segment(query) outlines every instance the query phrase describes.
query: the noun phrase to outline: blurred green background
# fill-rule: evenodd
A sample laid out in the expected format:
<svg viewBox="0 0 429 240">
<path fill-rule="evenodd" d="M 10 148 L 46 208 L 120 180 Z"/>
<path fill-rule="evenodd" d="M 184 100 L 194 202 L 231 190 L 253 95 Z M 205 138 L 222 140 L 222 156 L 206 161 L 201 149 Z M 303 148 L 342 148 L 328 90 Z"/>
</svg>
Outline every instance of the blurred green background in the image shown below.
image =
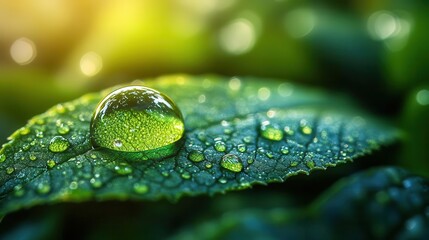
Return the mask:
<svg viewBox="0 0 429 240">
<path fill-rule="evenodd" d="M 341 92 L 352 97 L 365 108 L 402 129 L 404 138 L 399 144 L 363 159 L 364 165 L 377 165 L 380 158 L 382 164 L 397 164 L 417 173 L 429 176 L 429 2 L 424 0 L 317 0 L 162 0 L 37 0 L 0 0 L 0 144 L 5 143 L 12 132 L 26 123 L 29 118 L 60 102 L 69 101 L 86 93 L 133 80 L 177 73 L 198 74 L 212 73 L 229 76 L 241 76 L 245 75 L 280 78 L 292 82 Z M 276 196 L 287 188 L 290 193 L 301 192 L 297 200 L 303 205 L 309 202 L 332 182 L 320 181 L 321 172 L 308 176 L 299 176 L 279 185 L 273 184 L 269 189 Z M 183 200 L 175 214 L 182 217 L 192 210 L 196 202 L 203 200 L 208 203 L 202 206 L 220 212 L 228 211 L 221 203 L 241 205 L 261 191 L 266 206 L 275 207 L 278 202 L 275 197 L 265 197 L 268 191 L 263 187 L 257 187 L 250 193 L 216 198 L 216 205 L 205 197 Z M 148 203 L 148 207 L 131 215 L 137 219 L 148 209 L 173 209 L 171 205 L 163 201 L 159 204 Z M 85 213 L 69 220 L 74 224 L 84 218 Z M 330 171 L 347 173 L 351 169 L 340 167 Z M 151 219 L 156 223 L 164 223 L 165 217 Z M 177 218 L 170 218 L 167 226 L 176 224 Z M 73 206 L 66 211 L 72 216 Z M 48 212 L 47 223 L 52 220 Z M 301 191 L 308 188 L 316 191 Z M 261 205 L 253 202 L 252 207 Z M 122 221 L 130 216 L 125 214 Z"/>
</svg>

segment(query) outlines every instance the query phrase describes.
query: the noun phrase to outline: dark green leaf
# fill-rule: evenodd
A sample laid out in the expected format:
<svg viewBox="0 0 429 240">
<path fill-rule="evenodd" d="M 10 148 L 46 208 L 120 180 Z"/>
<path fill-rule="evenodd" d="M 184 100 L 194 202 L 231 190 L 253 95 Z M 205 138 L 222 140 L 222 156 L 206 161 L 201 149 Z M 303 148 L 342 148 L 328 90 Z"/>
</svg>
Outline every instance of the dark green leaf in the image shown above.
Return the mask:
<svg viewBox="0 0 429 240">
<path fill-rule="evenodd" d="M 227 214 L 216 220 L 206 222 L 192 227 L 177 234 L 173 239 L 187 239 L 191 236 L 198 239 L 348 239 L 427 239 L 429 235 L 429 216 L 428 212 L 429 198 L 429 180 L 412 174 L 402 169 L 393 167 L 386 167 L 374 169 L 360 173 L 342 180 L 336 184 L 323 196 L 315 203 L 311 209 L 294 209 L 276 208 L 268 210 L 252 210 L 240 211 Z"/>
<path fill-rule="evenodd" d="M 157 89 L 169 96 L 177 103 L 185 118 L 186 131 L 183 145 L 176 155 L 164 159 L 130 160 L 125 155 L 92 148 L 89 134 L 90 120 L 98 102 L 113 89 L 86 95 L 74 101 L 57 105 L 41 115 L 35 117 L 24 127 L 13 134 L 0 152 L 0 187 L 0 212 L 4 214 L 21 208 L 43 203 L 52 203 L 60 201 L 84 201 L 90 199 L 145 199 L 154 200 L 164 197 L 175 199 L 183 195 L 213 194 L 229 190 L 247 188 L 253 184 L 281 181 L 290 176 L 336 165 L 353 159 L 392 141 L 398 136 L 396 130 L 360 112 L 342 98 L 330 94 L 303 88 L 281 81 L 251 78 L 231 79 L 209 76 L 201 77 L 171 76 L 136 83 Z M 50 141 L 56 136 L 62 136 L 70 143 L 66 151 L 53 153 L 49 149 Z M 191 152 L 203 154 L 205 158 L 189 157 Z"/>
</svg>

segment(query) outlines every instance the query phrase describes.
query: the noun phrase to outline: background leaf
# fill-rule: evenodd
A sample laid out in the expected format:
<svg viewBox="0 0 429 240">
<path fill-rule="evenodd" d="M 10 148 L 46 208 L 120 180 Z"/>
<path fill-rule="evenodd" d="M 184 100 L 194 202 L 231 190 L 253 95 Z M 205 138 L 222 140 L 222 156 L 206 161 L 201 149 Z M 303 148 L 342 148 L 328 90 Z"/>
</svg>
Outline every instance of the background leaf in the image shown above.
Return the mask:
<svg viewBox="0 0 429 240">
<path fill-rule="evenodd" d="M 153 200 L 163 197 L 174 199 L 183 195 L 213 194 L 233 189 L 244 189 L 255 183 L 282 181 L 289 176 L 321 169 L 348 161 L 394 140 L 398 135 L 396 130 L 362 113 L 341 97 L 295 86 L 285 82 L 252 78 L 235 78 L 229 79 L 211 76 L 171 76 L 135 83 L 154 88 L 168 95 L 177 103 L 185 118 L 186 131 L 184 145 L 175 156 L 164 159 L 138 160 L 127 160 L 126 156 L 92 148 L 89 139 L 89 123 L 97 103 L 112 90 L 86 95 L 74 101 L 57 105 L 45 113 L 30 120 L 28 124 L 14 133 L 1 151 L 0 178 L 1 213 L 5 213 L 37 204 L 64 201 L 82 201 L 90 199 L 148 199 Z M 59 135 L 65 137 L 71 146 L 62 153 L 52 153 L 48 149 L 51 139 Z M 219 163 L 229 153 L 242 167 L 236 172 L 228 170 Z M 204 157 L 202 161 L 192 161 L 191 152 L 200 154 Z"/>
<path fill-rule="evenodd" d="M 424 178 L 411 174 L 403 169 L 394 167 L 382 167 L 368 170 L 343 179 L 333 186 L 308 209 L 274 208 L 266 210 L 258 209 L 249 209 L 226 214 L 216 220 L 200 224 L 183 231 L 171 239 L 187 239 L 191 236 L 203 239 L 254 239 L 277 239 L 282 238 L 307 239 L 426 239 L 429 235 L 429 217 L 427 213 L 427 206 L 429 202 L 429 181 Z"/>
</svg>

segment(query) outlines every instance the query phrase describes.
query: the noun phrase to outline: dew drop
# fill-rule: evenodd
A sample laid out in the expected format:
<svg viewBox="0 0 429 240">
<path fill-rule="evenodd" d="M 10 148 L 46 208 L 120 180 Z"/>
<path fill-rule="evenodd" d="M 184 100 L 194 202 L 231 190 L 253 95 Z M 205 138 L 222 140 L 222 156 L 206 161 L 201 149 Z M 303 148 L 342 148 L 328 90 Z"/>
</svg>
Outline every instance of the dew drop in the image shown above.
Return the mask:
<svg viewBox="0 0 429 240">
<path fill-rule="evenodd" d="M 188 155 L 188 159 L 194 162 L 199 162 L 203 161 L 205 157 L 204 158 L 204 154 L 200 151 L 196 150 L 191 151 Z"/>
<path fill-rule="evenodd" d="M 215 151 L 222 152 L 226 151 L 226 147 L 224 142 L 222 141 L 216 141 L 214 145 L 214 148 L 217 150 Z"/>
<path fill-rule="evenodd" d="M 162 147 L 171 146 L 173 151 L 177 150 L 175 145 L 183 137 L 184 131 L 184 124 L 182 114 L 173 101 L 163 94 L 155 90 L 141 86 L 129 86 L 114 91 L 108 95 L 99 103 L 91 121 L 91 125 L 90 132 L 92 144 L 96 147 L 101 147 L 113 150 L 127 152 L 143 152 L 157 149 Z"/>
<path fill-rule="evenodd" d="M 289 148 L 285 146 L 282 146 L 280 150 L 281 150 L 281 153 L 286 155 L 289 154 Z"/>
<path fill-rule="evenodd" d="M 8 167 L 7 166 L 6 171 L 7 174 L 11 174 L 16 170 L 12 167 Z"/>
<path fill-rule="evenodd" d="M 69 186 L 70 189 L 72 190 L 76 190 L 78 187 L 78 182 L 74 181 L 72 181 Z"/>
<path fill-rule="evenodd" d="M 6 155 L 4 154 L 0 154 L 0 162 L 4 162 L 6 159 Z"/>
<path fill-rule="evenodd" d="M 47 163 L 46 163 L 49 168 L 53 168 L 56 164 L 54 160 L 48 160 Z"/>
<path fill-rule="evenodd" d="M 246 145 L 244 144 L 241 144 L 237 145 L 237 147 L 238 151 L 243 153 L 244 152 L 246 151 Z"/>
<path fill-rule="evenodd" d="M 233 172 L 241 172 L 243 167 L 243 165 L 239 157 L 233 154 L 227 154 L 223 156 L 221 160 L 221 166 L 224 168 Z"/>
<path fill-rule="evenodd" d="M 186 180 L 190 179 L 191 178 L 191 174 L 189 172 L 185 172 L 181 174 L 181 177 Z"/>
<path fill-rule="evenodd" d="M 50 192 L 51 188 L 48 184 L 44 183 L 39 183 L 37 186 L 37 192 L 40 194 L 46 194 Z"/>
<path fill-rule="evenodd" d="M 125 163 L 121 163 L 117 165 L 114 168 L 116 172 L 117 173 L 121 175 L 127 175 L 132 173 L 133 171 L 132 167 L 129 164 Z"/>
<path fill-rule="evenodd" d="M 49 144 L 49 150 L 52 152 L 57 152 L 55 153 L 62 152 L 63 152 L 67 150 L 70 145 L 70 144 L 68 141 L 68 140 L 61 136 L 54 136 L 56 137 L 52 138 Z"/>
<path fill-rule="evenodd" d="M 69 133 L 70 129 L 70 127 L 62 123 L 63 124 L 60 124 L 57 128 L 57 132 L 62 135 Z"/>
<path fill-rule="evenodd" d="M 310 135 L 312 132 L 312 128 L 308 126 L 303 126 L 301 129 L 302 133 L 307 134 L 305 135 Z"/>
<path fill-rule="evenodd" d="M 268 121 L 264 121 L 263 123 L 262 121 L 260 128 L 260 132 L 261 136 L 269 140 L 275 141 L 279 141 L 283 139 L 283 131 L 277 127 L 278 126 L 272 124 Z"/>
<path fill-rule="evenodd" d="M 25 193 L 25 191 L 22 185 L 20 184 L 16 185 L 13 189 L 14 191 L 14 195 L 17 197 L 20 197 L 24 195 Z"/>
<path fill-rule="evenodd" d="M 34 161 L 38 158 L 33 154 L 32 153 L 29 157 L 29 159 L 32 161 Z"/>
<path fill-rule="evenodd" d="M 140 194 L 144 194 L 148 192 L 149 190 L 149 188 L 146 184 L 137 182 L 138 183 L 134 183 L 133 188 L 135 193 Z"/>
<path fill-rule="evenodd" d="M 96 178 L 91 178 L 90 181 L 90 185 L 91 183 L 92 187 L 96 188 L 100 188 L 102 185 L 102 181 L 100 179 Z"/>
<path fill-rule="evenodd" d="M 221 178 L 217 181 L 222 184 L 226 184 L 227 183 L 227 179 L 223 178 Z"/>
<path fill-rule="evenodd" d="M 212 168 L 213 165 L 210 163 L 206 163 L 205 167 L 208 169 Z"/>
<path fill-rule="evenodd" d="M 315 165 L 314 161 L 307 161 L 306 164 L 308 168 L 312 169 L 316 166 Z"/>
</svg>

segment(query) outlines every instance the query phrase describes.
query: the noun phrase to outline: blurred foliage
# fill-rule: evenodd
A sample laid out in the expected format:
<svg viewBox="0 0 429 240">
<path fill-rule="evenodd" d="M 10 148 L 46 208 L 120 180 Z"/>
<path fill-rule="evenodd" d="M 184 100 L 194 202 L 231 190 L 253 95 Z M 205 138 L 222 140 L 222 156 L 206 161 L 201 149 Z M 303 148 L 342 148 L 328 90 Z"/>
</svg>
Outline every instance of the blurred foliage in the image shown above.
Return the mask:
<svg viewBox="0 0 429 240">
<path fill-rule="evenodd" d="M 99 1 L 76 0 L 36 1 L 23 0 L 9 1 L 0 1 L 0 144 L 7 142 L 6 138 L 31 117 L 60 102 L 68 101 L 89 92 L 136 79 L 181 72 L 192 74 L 209 73 L 232 76 L 250 75 L 264 77 L 275 77 L 297 82 L 336 90 L 351 96 L 364 107 L 402 128 L 406 137 L 403 142 L 394 148 L 382 149 L 380 153 L 366 158 L 365 163 L 370 166 L 385 163 L 400 165 L 422 175 L 429 176 L 429 131 L 427 125 L 429 109 L 429 51 L 428 42 L 429 2 L 422 0 L 397 0 L 391 1 L 349 0 L 345 1 L 335 0 L 271 0 L 267 1 L 249 0 L 177 0 L 157 1 L 153 0 Z M 171 227 L 185 215 L 187 219 L 204 218 L 187 207 L 185 201 L 173 206 L 168 203 L 153 203 L 154 208 L 164 213 L 171 208 L 182 208 L 190 211 L 181 215 L 173 215 L 167 227 Z M 293 192 L 291 198 L 302 195 L 308 203 L 316 196 L 306 195 L 313 190 L 326 188 L 330 185 L 317 179 L 303 189 Z M 15 221 L 25 228 L 27 215 L 33 216 L 39 212 L 25 212 Z M 323 174 L 330 175 L 337 170 L 331 169 Z M 204 200 L 213 203 L 219 198 Z M 217 204 L 204 205 L 209 209 Z M 95 233 L 92 239 L 102 238 Z M 335 178 L 349 173 L 338 173 Z M 70 218 L 77 223 L 79 217 Z M 64 211 L 71 211 L 67 205 Z"/>
</svg>

